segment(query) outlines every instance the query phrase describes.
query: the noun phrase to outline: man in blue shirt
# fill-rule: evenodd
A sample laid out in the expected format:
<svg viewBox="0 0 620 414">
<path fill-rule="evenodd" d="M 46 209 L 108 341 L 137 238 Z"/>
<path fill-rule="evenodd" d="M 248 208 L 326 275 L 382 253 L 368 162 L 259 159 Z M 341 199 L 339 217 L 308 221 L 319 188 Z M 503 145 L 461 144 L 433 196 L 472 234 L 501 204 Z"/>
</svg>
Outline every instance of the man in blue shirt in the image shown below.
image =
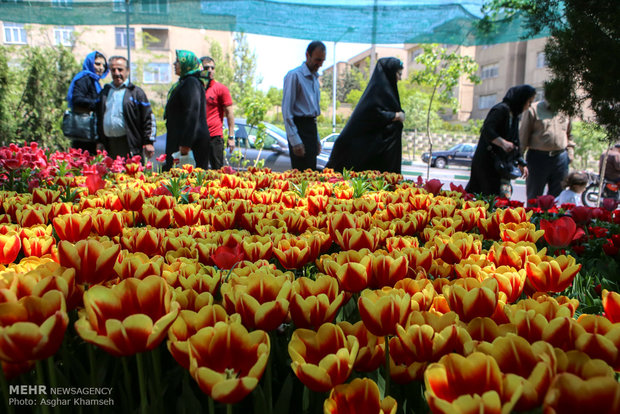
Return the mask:
<svg viewBox="0 0 620 414">
<path fill-rule="evenodd" d="M 302 171 L 309 168 L 316 171 L 316 159 L 321 149 L 316 122 L 316 118 L 320 113 L 320 87 L 318 79 L 318 70 L 326 59 L 326 47 L 321 41 L 313 41 L 308 46 L 306 52 L 306 61 L 299 67 L 288 72 L 284 79 L 282 110 L 288 141 L 292 168 Z"/>
<path fill-rule="evenodd" d="M 154 154 L 154 145 L 156 133 L 156 122 L 149 102 L 143 90 L 130 82 L 128 78 L 129 70 L 127 63 L 127 59 L 121 56 L 114 56 L 109 59 L 109 66 L 113 82 L 104 86 L 97 103 L 97 127 L 99 136 L 106 150 L 111 158 L 140 155 L 144 162 Z"/>
</svg>

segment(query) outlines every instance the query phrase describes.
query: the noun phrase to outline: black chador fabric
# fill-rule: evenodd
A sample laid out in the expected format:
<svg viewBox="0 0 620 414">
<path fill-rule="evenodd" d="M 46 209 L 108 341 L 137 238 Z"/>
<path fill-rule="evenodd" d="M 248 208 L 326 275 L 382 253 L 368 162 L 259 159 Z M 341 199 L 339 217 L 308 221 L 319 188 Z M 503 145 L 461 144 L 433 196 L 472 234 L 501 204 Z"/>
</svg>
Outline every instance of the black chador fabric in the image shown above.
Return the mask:
<svg viewBox="0 0 620 414">
<path fill-rule="evenodd" d="M 367 87 L 346 125 L 335 142 L 327 167 L 341 172 L 344 168 L 355 171 L 372 170 L 400 173 L 402 149 L 401 138 L 403 126 L 402 122 L 393 120 L 396 113 L 402 111 L 397 86 L 397 73 L 402 67 L 402 63 L 397 58 L 381 58 L 378 62 Z"/>
<path fill-rule="evenodd" d="M 525 161 L 520 156 L 518 126 L 519 116 L 523 110 L 526 102 L 537 93 L 534 88 L 528 85 L 520 85 L 509 89 L 501 102 L 491 108 L 484 121 L 476 151 L 472 160 L 472 167 L 469 181 L 466 188 L 468 192 L 489 195 L 500 193 L 501 179 L 495 168 L 495 159 L 499 157 L 507 160 L 511 157 L 517 157 L 519 165 L 525 165 Z M 513 143 L 516 147 L 511 154 L 507 154 L 498 146 L 491 143 L 495 138 L 501 137 Z"/>
<path fill-rule="evenodd" d="M 167 157 L 164 170 L 169 170 L 173 165 L 172 154 L 178 150 L 179 146 L 191 147 L 196 161 L 196 167 L 208 169 L 209 143 L 210 137 L 206 120 L 206 99 L 203 85 L 197 75 L 188 75 L 181 78 L 178 85 L 172 93 L 168 100 L 165 111 L 167 127 L 167 134 L 166 151 Z"/>
</svg>

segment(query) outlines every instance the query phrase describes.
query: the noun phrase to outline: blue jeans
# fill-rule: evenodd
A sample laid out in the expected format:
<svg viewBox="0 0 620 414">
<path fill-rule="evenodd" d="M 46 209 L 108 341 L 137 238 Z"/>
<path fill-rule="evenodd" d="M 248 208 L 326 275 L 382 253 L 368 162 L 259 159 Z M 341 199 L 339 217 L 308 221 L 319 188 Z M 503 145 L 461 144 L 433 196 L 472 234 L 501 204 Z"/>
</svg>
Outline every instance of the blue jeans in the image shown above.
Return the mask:
<svg viewBox="0 0 620 414">
<path fill-rule="evenodd" d="M 566 150 L 556 155 L 552 155 L 547 151 L 527 150 L 526 159 L 529 173 L 526 182 L 526 191 L 528 200 L 533 199 L 543 194 L 546 184 L 548 187 L 548 194 L 557 197 L 563 189 L 563 181 L 566 177 L 568 173 L 569 163 L 569 158 Z"/>
</svg>

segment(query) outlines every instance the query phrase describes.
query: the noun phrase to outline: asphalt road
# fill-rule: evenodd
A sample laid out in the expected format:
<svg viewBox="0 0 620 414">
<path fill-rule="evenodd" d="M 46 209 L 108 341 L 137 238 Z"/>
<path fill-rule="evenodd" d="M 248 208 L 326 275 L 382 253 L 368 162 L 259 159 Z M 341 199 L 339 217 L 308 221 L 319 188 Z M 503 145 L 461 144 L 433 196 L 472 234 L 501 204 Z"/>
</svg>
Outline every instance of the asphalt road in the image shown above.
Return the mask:
<svg viewBox="0 0 620 414">
<path fill-rule="evenodd" d="M 444 185 L 443 189 L 449 189 L 449 183 L 465 186 L 469 180 L 470 168 L 461 166 L 449 166 L 443 169 L 431 167 L 429 177 L 431 179 L 439 179 Z M 403 176 L 407 179 L 415 180 L 419 176 L 426 180 L 427 169 L 426 164 L 420 161 L 415 161 L 409 165 L 403 164 L 402 169 Z M 512 181 L 513 191 L 512 199 L 517 201 L 526 202 L 525 180 L 521 179 L 517 179 Z"/>
<path fill-rule="evenodd" d="M 430 167 L 430 179 L 438 179 L 444 183 L 444 189 L 449 189 L 449 183 L 465 186 L 469 180 L 470 168 L 461 166 L 449 166 L 443 169 Z M 421 175 L 425 180 L 427 171 L 426 166 L 420 159 L 411 163 L 402 165 L 402 172 L 405 178 L 414 180 Z M 526 202 L 526 196 L 524 179 L 513 180 L 513 194 L 512 199 L 517 201 Z M 155 144 L 155 157 L 165 151 L 165 136 L 159 136 Z M 278 171 L 288 168 L 289 159 L 286 157 L 286 166 L 275 166 L 274 170 Z M 326 163 L 328 158 L 328 154 L 322 153 L 321 155 Z"/>
</svg>

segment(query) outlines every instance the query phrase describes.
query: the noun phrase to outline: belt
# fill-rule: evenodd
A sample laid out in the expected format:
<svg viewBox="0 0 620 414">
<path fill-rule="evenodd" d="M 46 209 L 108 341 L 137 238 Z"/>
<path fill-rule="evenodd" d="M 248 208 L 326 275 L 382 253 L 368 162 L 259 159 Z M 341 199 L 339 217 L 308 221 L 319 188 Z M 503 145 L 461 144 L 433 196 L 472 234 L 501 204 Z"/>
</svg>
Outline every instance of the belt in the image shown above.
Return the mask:
<svg viewBox="0 0 620 414">
<path fill-rule="evenodd" d="M 529 151 L 541 154 L 546 155 L 549 157 L 554 157 L 563 153 L 567 150 L 565 149 L 549 151 L 547 151 L 532 149 L 527 150 Z"/>
<path fill-rule="evenodd" d="M 311 120 L 316 121 L 316 116 L 295 116 L 292 118 L 296 119 L 303 120 Z"/>
</svg>

